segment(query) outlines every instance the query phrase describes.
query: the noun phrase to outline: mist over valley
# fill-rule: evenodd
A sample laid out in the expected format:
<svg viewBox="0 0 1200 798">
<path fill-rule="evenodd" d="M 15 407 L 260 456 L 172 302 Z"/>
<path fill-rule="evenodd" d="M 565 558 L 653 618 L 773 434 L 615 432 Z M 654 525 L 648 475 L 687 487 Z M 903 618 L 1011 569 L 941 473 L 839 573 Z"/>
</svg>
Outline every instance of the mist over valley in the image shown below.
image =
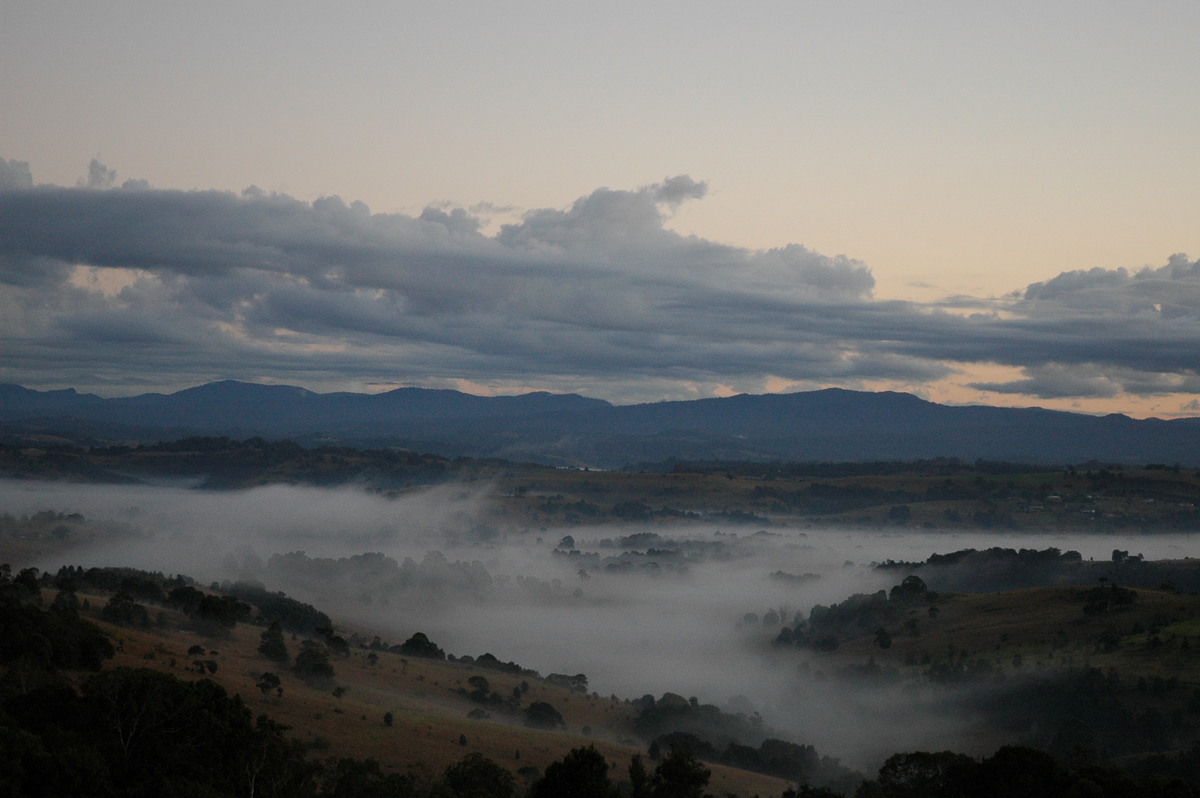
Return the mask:
<svg viewBox="0 0 1200 798">
<path fill-rule="evenodd" d="M 992 657 L 1005 666 L 984 680 L 940 685 L 929 679 L 930 656 L 944 660 L 946 652 L 919 646 L 920 634 L 935 634 L 939 622 L 926 617 L 924 604 L 902 616 L 843 629 L 841 644 L 790 645 L 819 609 L 889 590 L 916 573 L 933 589 L 958 590 L 989 572 L 976 568 L 954 572 L 930 555 L 1001 550 L 1066 553 L 1064 563 L 1022 585 L 1013 580 L 1012 557 L 1005 559 L 996 589 L 1107 580 L 1116 550 L 1144 562 L 1185 560 L 1194 549 L 1194 534 L 1032 529 L 930 529 L 770 520 L 716 524 L 696 518 L 531 526 L 504 509 L 516 497 L 493 482 L 451 482 L 385 494 L 350 486 L 331 488 L 275 484 L 233 491 L 202 490 L 178 477 L 158 484 L 105 485 L 6 480 L 0 483 L 0 503 L 9 522 L 52 511 L 67 520 L 33 547 L 47 550 L 22 562 L 52 574 L 63 564 L 181 573 L 217 587 L 251 582 L 315 605 L 343 627 L 399 644 L 419 630 L 452 655 L 490 655 L 542 673 L 586 674 L 589 691 L 621 697 L 680 695 L 762 723 L 751 745 L 778 734 L 870 774 L 894 751 L 949 749 L 985 756 L 1008 739 L 984 707 L 987 692 L 1014 688 L 1033 673 L 1010 665 L 1011 652 Z M 909 658 L 891 660 L 871 634 L 887 625 Z M 695 728 L 719 747 L 733 740 L 703 724 Z M 1064 576 L 1069 566 L 1094 570 Z M 1043 660 L 1058 669 L 1061 655 Z"/>
</svg>

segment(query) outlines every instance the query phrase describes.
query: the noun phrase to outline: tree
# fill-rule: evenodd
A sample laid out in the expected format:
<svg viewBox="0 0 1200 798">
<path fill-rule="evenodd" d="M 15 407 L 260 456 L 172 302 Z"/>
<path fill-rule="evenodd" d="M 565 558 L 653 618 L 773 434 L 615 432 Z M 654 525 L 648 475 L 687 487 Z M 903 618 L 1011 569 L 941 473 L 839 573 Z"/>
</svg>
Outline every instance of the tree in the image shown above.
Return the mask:
<svg viewBox="0 0 1200 798">
<path fill-rule="evenodd" d="M 258 652 L 271 661 L 287 663 L 289 656 L 281 628 L 278 622 L 273 622 L 268 628 L 261 633 Z"/>
<path fill-rule="evenodd" d="M 264 672 L 260 677 L 255 686 L 266 696 L 271 692 L 277 690 L 281 687 L 281 682 L 280 678 L 277 674 L 270 672 Z"/>
<path fill-rule="evenodd" d="M 149 615 L 145 607 L 135 602 L 130 594 L 123 590 L 117 590 L 100 613 L 103 620 L 116 624 L 141 627 L 148 627 L 150 623 Z"/>
<path fill-rule="evenodd" d="M 631 757 L 628 773 L 631 787 L 631 798 L 650 798 L 651 781 L 650 776 L 643 762 L 640 754 L 636 754 Z"/>
<path fill-rule="evenodd" d="M 417 632 L 410 637 L 407 641 L 394 649 L 394 652 L 402 655 L 423 657 L 437 659 L 445 659 L 445 651 L 429 640 L 425 633 Z"/>
<path fill-rule="evenodd" d="M 553 706 L 546 702 L 533 702 L 525 711 L 525 725 L 532 728 L 547 729 L 553 729 L 565 727 L 565 722 L 561 715 Z"/>
<path fill-rule="evenodd" d="M 35 567 L 28 567 L 19 571 L 16 577 L 12 578 L 12 584 L 23 590 L 28 596 L 36 602 L 40 603 L 41 597 L 41 586 L 38 578 L 39 570 Z"/>
<path fill-rule="evenodd" d="M 674 746 L 668 755 L 664 757 L 655 770 L 651 783 L 651 798 L 702 798 L 712 772 L 705 767 L 688 752 Z"/>
<path fill-rule="evenodd" d="M 97 626 L 70 611 L 47 611 L 35 606 L 21 603 L 18 597 L 0 591 L 0 664 L 21 661 L 42 671 L 58 667 L 96 671 L 101 669 L 104 660 L 114 656 L 114 647 Z"/>
<path fill-rule="evenodd" d="M 890 634 L 883 627 L 879 627 L 875 633 L 875 643 L 882 649 L 887 649 L 891 647 L 892 641 Z"/>
<path fill-rule="evenodd" d="M 529 798 L 611 798 L 612 786 L 608 774 L 608 762 L 593 746 L 571 749 L 561 760 L 550 763 L 541 779 L 534 783 Z"/>
<path fill-rule="evenodd" d="M 91 677 L 83 684 L 84 698 L 76 711 L 81 727 L 109 763 L 118 795 L 137 796 L 164 795 L 230 795 L 285 796 L 310 794 L 303 785 L 313 772 L 305 762 L 302 745 L 283 737 L 282 727 L 264 720 L 252 724 L 250 711 L 238 696 L 230 697 L 222 687 L 206 679 L 186 683 L 170 675 L 142 669 L 113 668 Z"/>
<path fill-rule="evenodd" d="M 292 670 L 301 678 L 311 682 L 325 682 L 331 680 L 334 676 L 334 671 L 324 646 L 314 641 L 306 640 L 302 642 L 300 652 L 296 655 Z"/>
<path fill-rule="evenodd" d="M 205 595 L 200 599 L 196 608 L 190 615 L 194 627 L 199 633 L 212 637 L 225 637 L 235 627 L 238 620 L 249 616 L 250 609 L 248 605 L 229 596 Z"/>
<path fill-rule="evenodd" d="M 340 758 L 327 763 L 324 774 L 322 789 L 318 798 L 402 798 L 416 794 L 412 777 L 408 775 L 383 773 L 378 761 L 373 759 L 359 760 L 347 758 Z"/>
<path fill-rule="evenodd" d="M 1064 793 L 1068 779 L 1067 775 L 1049 754 L 1029 747 L 1005 745 L 978 766 L 977 781 L 979 785 L 988 785 L 990 797 L 998 798 L 1053 798 Z"/>
<path fill-rule="evenodd" d="M 971 796 L 970 789 L 978 764 L 968 756 L 948 751 L 934 753 L 919 751 L 910 753 L 901 753 L 891 756 L 879 770 L 878 783 L 884 798 L 931 798 L 935 796 Z"/>
<path fill-rule="evenodd" d="M 478 752 L 474 752 L 467 755 L 457 763 L 448 767 L 443 778 L 443 784 L 455 798 L 511 798 L 514 792 L 515 779 L 510 772 Z"/>
</svg>

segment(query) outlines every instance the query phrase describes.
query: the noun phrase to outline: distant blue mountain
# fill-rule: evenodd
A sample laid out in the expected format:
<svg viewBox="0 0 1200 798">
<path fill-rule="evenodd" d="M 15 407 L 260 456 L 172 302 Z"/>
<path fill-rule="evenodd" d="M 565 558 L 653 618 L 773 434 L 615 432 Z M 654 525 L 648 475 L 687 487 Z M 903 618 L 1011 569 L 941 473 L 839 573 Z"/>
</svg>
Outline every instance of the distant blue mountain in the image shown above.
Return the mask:
<svg viewBox="0 0 1200 798">
<path fill-rule="evenodd" d="M 483 397 L 450 390 L 403 388 L 379 394 L 337 393 L 319 394 L 298 387 L 221 381 L 173 393 L 106 399 L 69 390 L 39 392 L 14 385 L 0 385 L 0 421 L 8 438 L 34 432 L 59 434 L 74 439 L 164 440 L 189 435 L 288 437 L 304 442 L 365 446 L 396 446 L 452 456 L 501 457 L 550 463 L 607 467 L 664 459 L 823 460 L 857 461 L 949 457 L 1059 463 L 1102 462 L 1200 464 L 1200 419 L 1136 420 L 1122 415 L 1096 416 L 1034 408 L 937 405 L 909 394 L 832 389 L 788 394 L 753 395 L 620 406 L 572 394 L 531 393 L 517 396 Z"/>
</svg>

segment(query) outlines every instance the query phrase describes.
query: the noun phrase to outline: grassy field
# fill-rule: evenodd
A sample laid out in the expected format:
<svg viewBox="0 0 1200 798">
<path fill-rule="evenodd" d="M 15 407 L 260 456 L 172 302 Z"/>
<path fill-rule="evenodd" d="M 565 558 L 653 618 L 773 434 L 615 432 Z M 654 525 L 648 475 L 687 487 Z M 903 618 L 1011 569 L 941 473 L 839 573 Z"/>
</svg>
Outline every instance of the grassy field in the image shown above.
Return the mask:
<svg viewBox="0 0 1200 798">
<path fill-rule="evenodd" d="M 1087 667 L 1117 670 L 1132 677 L 1176 677 L 1183 685 L 1200 686 L 1200 597 L 1163 590 L 1130 589 L 1137 596 L 1133 605 L 1094 615 L 1083 612 L 1089 587 L 1054 587 L 981 594 L 955 594 L 938 601 L 936 618 L 925 609 L 910 609 L 902 619 L 886 626 L 892 644 L 885 650 L 875 642 L 875 628 L 865 629 L 828 654 L 812 654 L 813 662 L 832 666 L 863 661 L 872 656 L 878 664 L 916 673 L 938 660 L 965 658 L 985 662 L 998 673 L 1038 668 Z"/>
<path fill-rule="evenodd" d="M 119 651 L 111 664 L 144 667 L 165 671 L 183 679 L 210 678 L 241 697 L 255 714 L 265 714 L 291 728 L 289 733 L 306 744 L 315 759 L 340 756 L 377 759 L 386 770 L 435 776 L 470 752 L 480 752 L 518 775 L 518 783 L 527 782 L 574 747 L 593 745 L 609 760 L 614 781 L 624 780 L 631 756 L 646 752 L 630 728 L 635 710 L 623 700 L 572 691 L 539 680 L 477 668 L 464 664 L 378 652 L 372 663 L 366 650 L 352 650 L 348 657 L 334 657 L 335 684 L 314 687 L 257 653 L 261 627 L 240 623 L 227 639 L 204 638 L 172 628 L 186 619 L 168 610 L 162 612 L 162 624 L 145 630 L 96 622 L 110 634 Z M 518 716 L 491 711 L 491 719 L 468 719 L 467 714 L 480 706 L 465 696 L 471 676 L 485 676 L 493 691 L 506 695 L 523 682 L 529 686 L 521 702 L 547 701 L 562 714 L 567 728 L 557 731 L 526 728 Z M 712 769 L 711 791 L 721 794 L 776 796 L 788 786 L 783 780 L 719 765 L 708 765 Z M 281 677 L 283 695 L 264 694 L 254 685 L 265 670 Z M 216 673 L 199 672 L 192 662 L 210 660 L 217 664 Z M 102 606 L 107 597 L 90 596 L 92 606 Z M 195 644 L 205 648 L 204 655 L 186 653 Z M 334 685 L 346 689 L 340 698 L 333 695 Z M 389 727 L 383 720 L 389 711 L 394 719 Z M 288 640 L 289 649 L 296 650 L 297 642 Z"/>
</svg>

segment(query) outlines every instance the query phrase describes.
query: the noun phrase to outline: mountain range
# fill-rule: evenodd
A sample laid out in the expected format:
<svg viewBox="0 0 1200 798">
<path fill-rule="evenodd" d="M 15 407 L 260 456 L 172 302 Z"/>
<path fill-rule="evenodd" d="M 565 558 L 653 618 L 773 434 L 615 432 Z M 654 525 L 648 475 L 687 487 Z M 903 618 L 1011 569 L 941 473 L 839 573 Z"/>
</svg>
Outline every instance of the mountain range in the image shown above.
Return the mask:
<svg viewBox="0 0 1200 798">
<path fill-rule="evenodd" d="M 1088 462 L 1200 464 L 1200 419 L 1136 419 L 1117 414 L 1098 416 L 1033 408 L 943 405 L 898 392 L 863 392 L 838 389 L 626 405 L 571 394 L 529 393 L 516 396 L 482 397 L 451 390 L 404 388 L 377 394 L 340 392 L 320 394 L 299 387 L 220 381 L 170 394 L 150 393 L 124 398 L 104 398 L 71 390 L 38 391 L 11 384 L 0 385 L 0 441 L 26 444 L 53 440 L 91 446 L 151 442 L 190 436 L 289 438 L 308 445 L 390 446 L 449 456 L 492 457 L 570 466 L 608 468 L 669 459 L 835 461 L 906 460 L 945 457 L 1059 464 Z"/>
</svg>

